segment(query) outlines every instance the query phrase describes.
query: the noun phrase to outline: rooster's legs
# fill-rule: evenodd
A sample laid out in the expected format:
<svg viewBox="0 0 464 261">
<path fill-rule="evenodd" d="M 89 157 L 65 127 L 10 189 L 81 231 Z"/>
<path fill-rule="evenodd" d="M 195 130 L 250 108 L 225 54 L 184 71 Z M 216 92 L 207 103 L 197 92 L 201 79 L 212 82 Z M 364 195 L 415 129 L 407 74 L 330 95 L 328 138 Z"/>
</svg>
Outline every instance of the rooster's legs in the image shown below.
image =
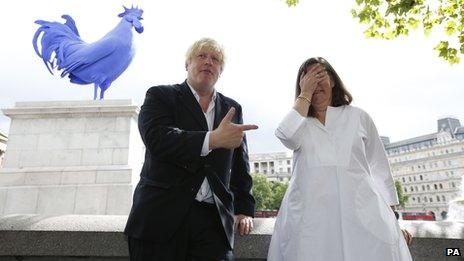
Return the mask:
<svg viewBox="0 0 464 261">
<path fill-rule="evenodd" d="M 98 85 L 96 84 L 94 84 L 94 95 L 93 99 L 96 100 L 97 96 Z"/>
</svg>

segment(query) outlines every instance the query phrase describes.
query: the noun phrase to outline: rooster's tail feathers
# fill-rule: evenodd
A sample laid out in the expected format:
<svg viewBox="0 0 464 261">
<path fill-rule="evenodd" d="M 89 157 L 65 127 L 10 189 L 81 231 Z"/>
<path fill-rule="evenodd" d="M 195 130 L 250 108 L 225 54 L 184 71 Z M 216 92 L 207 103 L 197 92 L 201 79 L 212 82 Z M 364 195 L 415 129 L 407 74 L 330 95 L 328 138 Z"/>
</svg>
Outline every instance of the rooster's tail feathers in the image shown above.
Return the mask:
<svg viewBox="0 0 464 261">
<path fill-rule="evenodd" d="M 69 27 L 77 36 L 80 36 L 76 26 L 75 22 L 71 16 L 67 15 L 62 15 L 62 18 L 66 20 L 65 25 Z"/>
<path fill-rule="evenodd" d="M 33 42 L 34 49 L 38 56 L 42 58 L 48 70 L 53 74 L 52 70 L 57 66 L 59 66 L 64 61 L 68 46 L 77 43 L 83 43 L 79 36 L 74 20 L 69 15 L 63 15 L 63 18 L 66 19 L 66 23 L 62 24 L 57 22 L 51 22 L 40 20 L 34 22 L 40 25 L 40 26 L 34 35 Z M 38 40 L 41 35 L 41 49 L 39 52 Z M 54 63 L 54 58 L 56 58 L 56 63 Z M 55 57 L 51 56 L 55 53 Z"/>
</svg>

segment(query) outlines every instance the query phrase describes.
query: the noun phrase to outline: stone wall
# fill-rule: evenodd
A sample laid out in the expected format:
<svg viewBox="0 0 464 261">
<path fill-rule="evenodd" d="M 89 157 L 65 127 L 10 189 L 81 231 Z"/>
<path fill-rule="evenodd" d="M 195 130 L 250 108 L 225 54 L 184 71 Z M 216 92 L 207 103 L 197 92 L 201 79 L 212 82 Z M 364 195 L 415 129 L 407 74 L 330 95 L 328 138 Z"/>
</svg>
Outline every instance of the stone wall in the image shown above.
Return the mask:
<svg viewBox="0 0 464 261">
<path fill-rule="evenodd" d="M 127 244 L 123 232 L 127 216 L 70 215 L 56 216 L 26 215 L 0 216 L 0 260 L 9 260 L 40 261 L 51 260 L 55 261 L 88 260 L 100 261 L 107 260 L 128 260 Z M 411 252 L 415 261 L 464 261 L 463 257 L 445 257 L 445 248 L 452 247 L 460 247 L 461 252 L 464 251 L 464 222 L 439 222 L 417 221 L 407 222 L 403 221 L 399 225 L 411 231 L 415 238 L 411 247 Z M 273 229 L 274 219 L 255 219 L 255 228 L 251 235 L 243 237 L 237 235 L 235 254 L 236 260 L 265 260 Z"/>
</svg>

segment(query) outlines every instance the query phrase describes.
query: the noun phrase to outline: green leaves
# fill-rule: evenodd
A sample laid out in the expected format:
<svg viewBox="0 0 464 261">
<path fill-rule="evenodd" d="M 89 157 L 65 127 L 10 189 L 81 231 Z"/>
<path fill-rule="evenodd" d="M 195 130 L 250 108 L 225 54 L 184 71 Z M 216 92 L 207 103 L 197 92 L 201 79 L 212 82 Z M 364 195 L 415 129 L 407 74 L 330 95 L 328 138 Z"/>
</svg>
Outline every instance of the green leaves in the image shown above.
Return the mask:
<svg viewBox="0 0 464 261">
<path fill-rule="evenodd" d="M 460 62 L 460 57 L 458 56 L 458 52 L 456 48 L 449 47 L 449 42 L 447 41 L 441 41 L 441 42 L 434 47 L 434 48 L 438 53 L 439 57 L 441 57 L 448 61 L 451 64 L 456 64 Z M 461 45 L 461 54 L 462 53 L 463 45 Z"/>
<path fill-rule="evenodd" d="M 445 28 L 445 31 L 448 36 L 450 36 L 454 34 L 456 30 L 456 26 L 457 26 L 455 22 L 453 21 L 448 21 L 448 22 Z"/>
<path fill-rule="evenodd" d="M 418 28 L 420 24 L 420 21 L 419 20 L 412 17 L 410 17 L 407 22 L 409 26 L 410 27 L 414 29 L 414 30 Z"/>
<path fill-rule="evenodd" d="M 289 7 L 294 6 L 296 6 L 298 4 L 299 0 L 286 0 L 286 2 Z"/>
<path fill-rule="evenodd" d="M 403 190 L 400 182 L 399 181 L 395 181 L 395 189 L 396 187 L 397 194 L 399 201 L 400 206 L 404 207 L 404 205 L 407 201 L 409 196 L 405 195 L 403 192 Z"/>
<path fill-rule="evenodd" d="M 267 180 L 266 176 L 259 174 L 254 174 L 252 175 L 253 181 L 253 195 L 255 199 L 256 203 L 256 210 L 262 210 L 269 209 L 269 207 L 271 203 L 271 198 L 272 192 L 270 184 Z"/>
<path fill-rule="evenodd" d="M 288 183 L 284 183 L 272 181 L 268 181 L 265 175 L 259 174 L 252 174 L 253 182 L 253 194 L 255 198 L 256 202 L 256 210 L 279 210 L 283 197 L 288 186 Z"/>
<path fill-rule="evenodd" d="M 410 31 L 416 30 L 422 26 L 425 35 L 428 36 L 437 25 L 442 30 L 452 42 L 459 42 L 459 47 L 457 48 L 450 46 L 449 41 L 442 40 L 434 48 L 437 52 L 439 57 L 443 58 L 451 64 L 459 63 L 461 54 L 464 54 L 464 0 L 441 0 L 431 8 L 424 0 L 386 0 L 364 1 L 356 0 L 356 6 L 351 11 L 354 18 L 358 20 L 360 24 L 367 25 L 363 35 L 369 38 L 377 38 L 389 40 L 397 37 L 401 35 L 408 35 Z"/>
<path fill-rule="evenodd" d="M 351 13 L 355 19 L 358 19 L 359 23 L 366 26 L 364 33 L 365 37 L 370 38 L 376 38 L 390 40 L 402 35 L 408 35 L 410 31 L 417 30 L 422 26 L 425 36 L 429 36 L 433 29 L 437 27 L 441 29 L 452 42 L 458 42 L 458 47 L 449 47 L 449 41 L 442 40 L 434 48 L 437 52 L 439 57 L 443 58 L 451 64 L 459 63 L 461 55 L 464 55 L 464 0 L 434 0 L 430 1 L 420 0 L 355 0 L 355 7 L 351 9 Z M 296 6 L 300 0 L 286 0 L 287 6 Z M 433 5 L 428 5 L 428 3 L 433 3 Z"/>
</svg>

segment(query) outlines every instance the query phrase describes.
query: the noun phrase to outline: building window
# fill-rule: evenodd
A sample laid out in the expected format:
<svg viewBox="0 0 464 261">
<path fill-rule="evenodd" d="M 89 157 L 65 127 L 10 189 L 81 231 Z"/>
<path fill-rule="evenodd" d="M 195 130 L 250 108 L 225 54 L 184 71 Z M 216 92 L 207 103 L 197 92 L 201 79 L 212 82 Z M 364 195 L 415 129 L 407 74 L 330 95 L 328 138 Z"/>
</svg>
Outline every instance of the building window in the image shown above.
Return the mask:
<svg viewBox="0 0 464 261">
<path fill-rule="evenodd" d="M 440 202 L 440 198 L 437 194 L 436 199 L 437 197 L 437 202 Z"/>
<path fill-rule="evenodd" d="M 443 189 L 443 186 L 440 182 L 439 187 L 441 189 Z"/>
<path fill-rule="evenodd" d="M 287 173 L 291 173 L 291 168 L 289 166 L 287 169 Z"/>
<path fill-rule="evenodd" d="M 407 192 L 407 188 L 405 187 L 404 186 L 404 191 Z"/>
<path fill-rule="evenodd" d="M 430 203 L 433 203 L 433 198 L 429 198 Z"/>
<path fill-rule="evenodd" d="M 403 183 L 407 182 L 406 181 L 404 177 L 402 179 Z"/>
<path fill-rule="evenodd" d="M 445 201 L 446 203 L 446 198 L 443 194 L 442 196 L 442 201 Z"/>
<path fill-rule="evenodd" d="M 454 189 L 455 187 L 455 183 L 453 181 L 451 184 Z"/>
<path fill-rule="evenodd" d="M 425 191 L 425 185 L 422 185 L 422 190 Z"/>
<path fill-rule="evenodd" d="M 415 177 L 414 175 L 413 180 L 416 181 L 416 176 Z"/>
<path fill-rule="evenodd" d="M 414 200 L 412 201 L 416 201 L 415 197 L 411 198 Z"/>
<path fill-rule="evenodd" d="M 263 172 L 263 174 L 267 174 L 267 169 L 264 169 Z"/>
<path fill-rule="evenodd" d="M 424 202 L 428 202 L 428 201 L 427 197 L 424 197 Z"/>
<path fill-rule="evenodd" d="M 409 182 L 413 181 L 412 180 L 410 176 L 409 177 Z"/>
<path fill-rule="evenodd" d="M 287 160 L 287 165 L 290 165 L 290 160 Z"/>
<path fill-rule="evenodd" d="M 412 193 L 414 190 L 414 189 L 411 185 L 410 190 Z"/>
<path fill-rule="evenodd" d="M 423 180 L 423 176 L 421 174 L 419 177 L 421 181 Z"/>
<path fill-rule="evenodd" d="M 417 186 L 415 186 L 415 191 L 419 191 Z"/>
<path fill-rule="evenodd" d="M 256 173 L 259 169 L 259 163 L 254 163 L 254 166 Z"/>
<path fill-rule="evenodd" d="M 428 184 L 427 186 L 427 190 L 430 190 L 430 186 Z"/>
<path fill-rule="evenodd" d="M 417 198 L 419 204 L 421 201 L 420 197 Z"/>
<path fill-rule="evenodd" d="M 437 190 L 438 189 L 437 184 L 434 184 L 434 189 Z"/>
</svg>

